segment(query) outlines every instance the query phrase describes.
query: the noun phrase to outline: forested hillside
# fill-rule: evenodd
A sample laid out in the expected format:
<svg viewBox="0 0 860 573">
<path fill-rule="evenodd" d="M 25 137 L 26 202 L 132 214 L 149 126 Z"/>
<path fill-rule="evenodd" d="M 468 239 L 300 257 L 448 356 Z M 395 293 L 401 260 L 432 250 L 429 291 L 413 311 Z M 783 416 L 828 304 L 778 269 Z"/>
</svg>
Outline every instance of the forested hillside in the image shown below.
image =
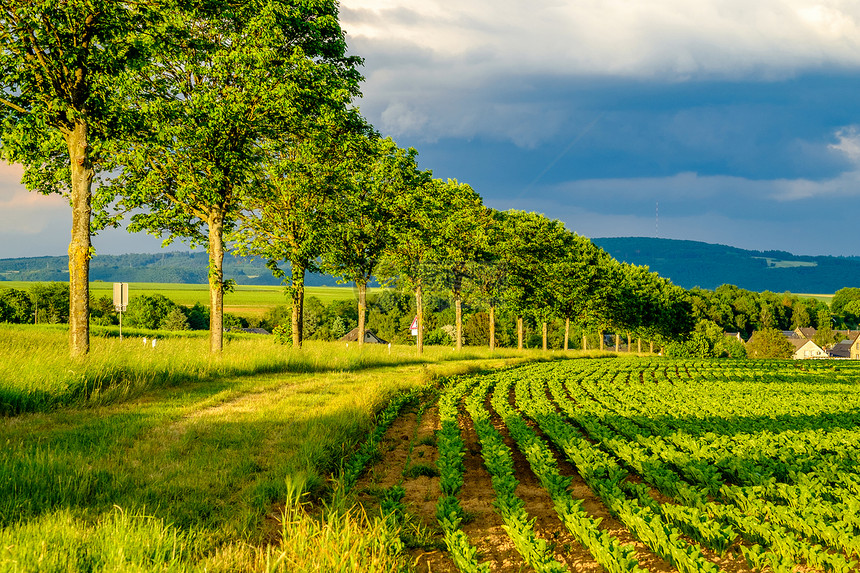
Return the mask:
<svg viewBox="0 0 860 573">
<path fill-rule="evenodd" d="M 204 284 L 208 282 L 208 255 L 204 252 L 164 252 L 155 254 L 98 255 L 91 260 L 90 281 Z M 68 281 L 68 257 L 36 257 L 30 258 L 0 259 L 0 280 L 33 281 Z M 262 260 L 226 255 L 224 263 L 226 279 L 232 279 L 241 285 L 281 285 L 280 279 L 275 278 Z M 336 286 L 336 279 L 326 275 L 309 274 L 306 281 L 309 286 Z"/>
<path fill-rule="evenodd" d="M 643 265 L 685 288 L 697 287 L 712 289 L 724 284 L 730 284 L 756 292 L 832 293 L 844 287 L 860 286 L 860 257 L 800 256 L 782 251 L 753 251 L 722 245 L 693 241 L 636 237 L 592 239 L 594 243 L 620 261 L 637 265 Z M 91 260 L 91 280 L 110 282 L 145 282 L 202 284 L 207 282 L 207 256 L 205 252 L 165 252 L 153 254 L 99 255 Z M 32 258 L 0 259 L 0 280 L 51 281 L 68 281 L 68 259 L 64 257 L 37 257 Z M 262 260 L 228 255 L 225 259 L 225 277 L 243 285 L 279 285 L 281 280 L 275 278 Z M 318 274 L 308 274 L 307 286 L 333 286 L 337 284 L 332 276 Z"/>
<path fill-rule="evenodd" d="M 712 290 L 723 284 L 732 284 L 748 290 L 761 291 L 805 293 L 833 293 L 844 287 L 860 286 L 860 257 L 799 256 L 783 251 L 751 251 L 728 246 L 693 241 L 637 237 L 597 238 L 592 241 L 620 261 L 645 266 L 685 288 L 700 287 Z"/>
</svg>

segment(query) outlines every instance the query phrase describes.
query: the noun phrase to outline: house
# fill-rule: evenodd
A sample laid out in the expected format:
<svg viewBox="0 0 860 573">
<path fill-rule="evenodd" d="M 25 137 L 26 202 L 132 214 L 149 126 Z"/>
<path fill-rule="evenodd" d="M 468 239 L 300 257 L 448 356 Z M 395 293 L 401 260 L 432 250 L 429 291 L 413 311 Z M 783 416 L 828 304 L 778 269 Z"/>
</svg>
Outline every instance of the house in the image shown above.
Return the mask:
<svg viewBox="0 0 860 573">
<path fill-rule="evenodd" d="M 787 338 L 788 342 L 792 345 L 795 351 L 792 357 L 794 359 L 817 359 L 828 358 L 827 352 L 811 340 L 807 340 L 798 338 Z"/>
<path fill-rule="evenodd" d="M 734 338 L 741 342 L 744 342 L 740 332 L 724 332 L 724 336 L 728 338 Z"/>
<path fill-rule="evenodd" d="M 388 344 L 388 341 L 386 341 L 377 336 L 372 330 L 365 330 L 364 342 L 372 344 Z M 354 342 L 358 341 L 358 326 L 339 339 L 341 341 L 350 342 Z"/>
<path fill-rule="evenodd" d="M 830 357 L 842 359 L 860 359 L 860 331 L 836 331 L 843 339 L 833 347 L 829 353 Z"/>
<path fill-rule="evenodd" d="M 811 340 L 815 335 L 817 331 L 814 327 L 798 327 L 793 331 L 799 339 Z"/>
<path fill-rule="evenodd" d="M 262 328 L 241 328 L 236 327 L 232 328 L 225 329 L 225 332 L 234 332 L 232 333 L 241 332 L 255 334 L 270 335 L 270 332 Z"/>
</svg>

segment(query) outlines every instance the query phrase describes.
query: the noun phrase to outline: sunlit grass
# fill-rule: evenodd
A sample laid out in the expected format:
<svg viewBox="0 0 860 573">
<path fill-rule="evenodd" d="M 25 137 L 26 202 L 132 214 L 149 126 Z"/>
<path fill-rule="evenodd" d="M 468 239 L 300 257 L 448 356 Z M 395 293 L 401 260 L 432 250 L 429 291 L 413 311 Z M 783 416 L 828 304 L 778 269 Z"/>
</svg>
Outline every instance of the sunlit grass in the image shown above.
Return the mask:
<svg viewBox="0 0 860 573">
<path fill-rule="evenodd" d="M 492 353 L 483 348 L 467 348 L 457 353 L 449 347 L 427 347 L 420 358 L 413 346 L 365 345 L 361 351 L 357 345 L 334 342 L 307 341 L 301 350 L 274 343 L 271 337 L 256 335 L 228 336 L 221 356 L 212 357 L 208 350 L 208 340 L 204 334 L 166 333 L 134 331 L 137 336 L 111 337 L 92 336 L 90 356 L 80 361 L 68 357 L 66 329 L 62 327 L 0 324 L 0 415 L 14 415 L 24 412 L 48 411 L 60 407 L 84 404 L 103 404 L 134 397 L 147 390 L 227 377 L 284 372 L 352 371 L 375 367 L 448 361 L 475 361 L 494 358 L 542 358 L 561 354 L 500 349 Z"/>
</svg>

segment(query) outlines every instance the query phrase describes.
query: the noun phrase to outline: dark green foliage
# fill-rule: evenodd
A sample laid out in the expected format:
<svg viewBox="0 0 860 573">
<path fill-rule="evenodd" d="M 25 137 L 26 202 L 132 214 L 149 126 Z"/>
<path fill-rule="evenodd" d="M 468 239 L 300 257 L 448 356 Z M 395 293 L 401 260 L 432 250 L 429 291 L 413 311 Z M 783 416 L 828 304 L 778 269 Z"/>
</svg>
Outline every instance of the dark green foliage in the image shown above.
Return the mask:
<svg viewBox="0 0 860 573">
<path fill-rule="evenodd" d="M 594 239 L 595 243 L 620 261 L 638 265 L 645 265 L 684 288 L 698 287 L 712 289 L 727 283 L 758 292 L 769 290 L 775 292 L 790 291 L 800 293 L 833 293 L 849 284 L 860 284 L 860 257 L 800 256 L 781 251 L 750 251 L 727 246 L 691 241 L 636 237 Z"/>
<path fill-rule="evenodd" d="M 68 283 L 63 283 L 55 282 L 47 284 L 38 283 L 32 286 L 30 290 L 37 317 L 37 323 L 66 323 L 69 319 L 69 287 Z"/>
<path fill-rule="evenodd" d="M 209 323 L 209 313 L 208 309 L 198 302 L 187 311 L 187 316 L 189 328 L 193 330 L 204 330 L 208 329 Z"/>
<path fill-rule="evenodd" d="M 161 328 L 172 331 L 181 330 L 189 330 L 189 322 L 184 312 L 178 306 L 170 310 L 161 322 Z"/>
<path fill-rule="evenodd" d="M 486 346 L 489 342 L 489 314 L 485 312 L 479 312 L 474 314 L 465 321 L 463 328 L 463 335 L 465 344 L 475 346 Z"/>
<path fill-rule="evenodd" d="M 712 291 L 695 288 L 689 291 L 692 318 L 697 322 L 704 319 L 714 322 L 727 332 L 740 332 L 746 339 L 756 330 L 764 328 L 775 328 L 779 330 L 792 330 L 797 327 L 818 326 L 818 316 L 828 308 L 825 303 L 815 299 L 805 299 L 790 293 L 775 293 L 767 291 L 760 293 L 745 290 L 732 285 L 723 285 Z"/>
<path fill-rule="evenodd" d="M 8 289 L 0 289 L 0 322 L 5 322 L 21 324 L 24 323 L 29 323 L 33 321 L 33 306 L 30 295 L 23 291 L 16 289 L 6 288 Z"/>
<path fill-rule="evenodd" d="M 130 326 L 151 329 L 160 329 L 162 322 L 172 310 L 176 309 L 177 305 L 172 301 L 164 296 L 159 294 L 153 295 L 141 295 L 131 298 L 124 317 L 124 321 Z"/>
<path fill-rule="evenodd" d="M 111 297 L 106 296 L 102 296 L 95 299 L 91 298 L 90 313 L 90 319 L 92 323 L 102 326 L 107 326 L 119 324 L 119 318 L 112 301 Z"/>
</svg>

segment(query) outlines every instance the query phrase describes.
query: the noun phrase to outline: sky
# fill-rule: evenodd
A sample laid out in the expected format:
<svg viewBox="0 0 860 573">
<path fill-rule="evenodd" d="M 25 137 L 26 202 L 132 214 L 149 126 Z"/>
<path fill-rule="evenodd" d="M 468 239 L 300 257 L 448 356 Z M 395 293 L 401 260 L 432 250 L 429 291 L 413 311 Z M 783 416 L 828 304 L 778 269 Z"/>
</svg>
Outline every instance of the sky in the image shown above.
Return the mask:
<svg viewBox="0 0 860 573">
<path fill-rule="evenodd" d="M 341 21 L 351 53 L 364 57 L 361 112 L 379 131 L 418 151 L 420 168 L 432 170 L 435 177 L 469 183 L 491 208 L 536 211 L 564 222 L 570 230 L 589 237 L 642 236 L 705 241 L 758 250 L 782 249 L 796 254 L 860 256 L 860 242 L 855 238 L 860 207 L 860 2 L 853 0 L 545 0 L 341 0 Z M 71 215 L 62 198 L 28 194 L 19 183 L 20 167 L 0 164 L 0 258 L 65 254 L 68 242 Z M 158 238 L 107 230 L 93 240 L 98 253 L 155 252 L 161 246 Z"/>
</svg>

